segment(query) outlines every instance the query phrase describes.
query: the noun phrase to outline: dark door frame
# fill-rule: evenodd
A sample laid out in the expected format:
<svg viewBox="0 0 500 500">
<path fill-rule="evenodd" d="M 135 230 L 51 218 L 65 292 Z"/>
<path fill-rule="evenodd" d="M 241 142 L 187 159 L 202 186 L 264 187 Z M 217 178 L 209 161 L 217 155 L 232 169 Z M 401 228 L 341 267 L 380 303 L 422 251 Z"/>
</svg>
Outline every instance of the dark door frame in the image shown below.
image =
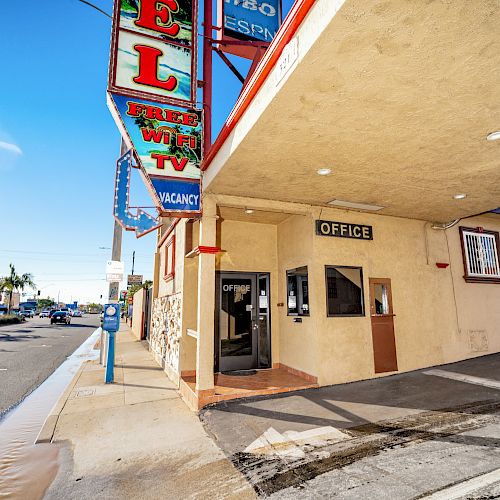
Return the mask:
<svg viewBox="0 0 500 500">
<path fill-rule="evenodd" d="M 255 277 L 256 284 L 255 289 L 256 307 L 255 316 L 252 323 L 259 318 L 258 303 L 259 302 L 258 285 L 259 277 L 263 276 L 267 278 L 267 297 L 268 303 L 267 326 L 267 338 L 268 346 L 269 366 L 264 368 L 272 368 L 272 352 L 271 317 L 270 276 L 269 272 L 228 271 L 220 271 L 216 271 L 215 302 L 215 312 L 214 317 L 215 321 L 214 328 L 214 372 L 220 372 L 220 362 L 219 364 L 220 350 L 219 324 L 221 291 L 220 290 L 222 275 L 246 275 Z M 259 368 L 260 336 L 258 331 L 257 338 L 257 343 L 255 347 L 257 351 L 257 369 Z"/>
</svg>

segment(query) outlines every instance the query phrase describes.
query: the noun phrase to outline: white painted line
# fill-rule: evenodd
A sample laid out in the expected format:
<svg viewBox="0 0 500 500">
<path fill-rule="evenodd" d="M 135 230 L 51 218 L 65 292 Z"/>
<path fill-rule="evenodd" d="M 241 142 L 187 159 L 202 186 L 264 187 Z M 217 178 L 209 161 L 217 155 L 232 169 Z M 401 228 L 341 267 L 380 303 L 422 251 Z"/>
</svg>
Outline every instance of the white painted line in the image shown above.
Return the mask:
<svg viewBox="0 0 500 500">
<path fill-rule="evenodd" d="M 0 368 L 0 371 L 6 371 L 9 369 L 5 368 Z"/>
<path fill-rule="evenodd" d="M 500 468 L 483 475 L 478 476 L 460 483 L 444 489 L 427 496 L 423 497 L 423 499 L 432 500 L 452 500 L 461 498 L 479 489 L 483 488 L 500 481 Z"/>
<path fill-rule="evenodd" d="M 486 378 L 477 377 L 449 371 L 437 369 L 433 369 L 431 370 L 427 370 L 423 372 L 426 375 L 438 376 L 439 377 L 446 378 L 462 382 L 496 389 L 500 389 L 500 381 L 495 380 Z"/>
<path fill-rule="evenodd" d="M 309 452 L 309 447 L 319 448 L 323 447 L 330 443 L 337 442 L 351 438 L 351 436 L 341 431 L 330 426 L 315 428 L 300 432 L 296 431 L 286 431 L 282 434 L 271 427 L 248 446 L 244 451 L 250 453 L 264 455 L 273 455 L 284 456 L 292 458 L 303 458 L 306 456 L 305 449 Z"/>
</svg>

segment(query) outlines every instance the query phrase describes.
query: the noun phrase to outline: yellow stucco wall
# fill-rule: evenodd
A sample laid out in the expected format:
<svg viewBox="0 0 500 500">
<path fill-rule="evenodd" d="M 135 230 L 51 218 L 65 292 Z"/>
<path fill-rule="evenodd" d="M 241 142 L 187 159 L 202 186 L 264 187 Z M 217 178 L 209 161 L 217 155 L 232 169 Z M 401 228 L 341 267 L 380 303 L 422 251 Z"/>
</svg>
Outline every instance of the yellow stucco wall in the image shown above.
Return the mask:
<svg viewBox="0 0 500 500">
<path fill-rule="evenodd" d="M 318 360 L 317 348 L 318 344 L 317 335 L 316 317 L 318 313 L 318 307 L 315 301 L 316 291 L 311 289 L 311 271 L 313 267 L 313 235 L 310 229 L 312 218 L 305 216 L 293 216 L 278 225 L 278 252 L 279 272 L 277 277 L 279 284 L 279 303 L 284 304 L 279 308 L 278 317 L 280 328 L 280 357 L 279 362 L 288 366 L 305 372 L 309 374 L 317 376 Z M 309 279 L 310 305 L 311 316 L 302 318 L 302 323 L 294 323 L 294 316 L 287 316 L 286 271 L 303 266 L 308 266 Z"/>
<path fill-rule="evenodd" d="M 269 224 L 249 223 L 230 220 L 221 220 L 217 226 L 217 244 L 223 250 L 216 257 L 216 271 L 233 271 L 270 273 L 271 332 L 271 355 L 273 364 L 278 362 L 280 345 L 279 338 L 279 323 L 273 319 L 278 317 L 278 272 L 277 253 L 277 226 Z"/>
<path fill-rule="evenodd" d="M 459 230 L 460 226 L 473 228 L 482 227 L 487 230 L 500 232 L 500 220 L 497 221 L 491 217 L 477 217 L 463 220 L 456 226 L 446 232 L 451 255 L 451 270 L 455 287 L 455 291 L 459 329 L 454 340 L 445 350 L 446 356 L 452 359 L 459 359 L 466 357 L 479 356 L 487 353 L 500 351 L 500 284 L 482 283 L 466 283 L 464 279 L 464 267 L 462 257 Z M 496 219 L 500 219 L 499 215 Z"/>
<path fill-rule="evenodd" d="M 133 333 L 137 339 L 141 339 L 142 332 L 143 318 L 145 299 L 146 292 L 144 289 L 140 289 L 134 294 L 133 299 L 133 308 L 132 325 L 131 325 Z"/>
<path fill-rule="evenodd" d="M 391 279 L 397 356 L 399 371 L 407 371 L 500 351 L 500 284 L 465 283 L 459 232 L 459 225 L 500 231 L 500 222 L 491 217 L 469 219 L 446 231 L 432 229 L 430 222 L 332 209 L 324 209 L 307 215 L 292 215 L 279 224 L 262 224 L 231 220 L 219 220 L 217 227 L 217 244 L 222 250 L 216 257 L 216 270 L 221 271 L 266 272 L 271 276 L 272 363 L 280 363 L 316 376 L 320 385 L 340 383 L 386 375 L 374 373 L 372 334 L 369 310 L 369 278 L 387 278 Z M 196 340 L 185 335 L 186 328 L 196 328 L 198 270 L 196 258 L 184 259 L 185 221 L 176 227 L 176 281 L 160 283 L 160 296 L 183 290 L 183 340 L 181 348 L 181 370 L 193 370 L 196 364 Z M 327 317 L 326 300 L 325 265 L 358 266 L 363 270 L 365 313 L 363 317 Z M 295 323 L 292 316 L 287 316 L 286 270 L 308 265 L 310 302 L 310 317 L 302 317 L 302 323 Z M 319 236 L 315 235 L 315 218 L 368 225 L 373 226 L 373 241 Z M 161 281 L 164 273 L 164 252 L 162 248 L 160 268 Z M 194 223 L 193 246 L 197 245 L 198 224 Z M 450 263 L 447 269 L 436 268 L 436 262 Z"/>
<path fill-rule="evenodd" d="M 303 324 L 293 324 L 293 317 L 286 317 L 286 308 L 280 308 L 281 362 L 317 376 L 320 384 L 332 384 L 382 376 L 374 373 L 373 349 L 369 308 L 369 278 L 391 278 L 396 345 L 399 371 L 406 371 L 500 351 L 500 285 L 466 283 L 463 278 L 464 273 L 458 226 L 446 231 L 432 230 L 430 222 L 326 209 L 321 212 L 321 219 L 361 224 L 373 225 L 374 241 L 315 236 L 314 216 L 294 216 L 278 226 L 280 301 L 286 303 L 285 270 L 305 265 L 309 267 L 310 317 L 303 317 Z M 325 265 L 358 266 L 363 269 L 365 317 L 327 318 L 326 301 Z M 491 219 L 467 219 L 462 224 L 470 227 L 481 226 L 490 230 L 500 230 L 500 224 Z M 437 269 L 436 262 L 451 263 L 447 269 Z"/>
</svg>

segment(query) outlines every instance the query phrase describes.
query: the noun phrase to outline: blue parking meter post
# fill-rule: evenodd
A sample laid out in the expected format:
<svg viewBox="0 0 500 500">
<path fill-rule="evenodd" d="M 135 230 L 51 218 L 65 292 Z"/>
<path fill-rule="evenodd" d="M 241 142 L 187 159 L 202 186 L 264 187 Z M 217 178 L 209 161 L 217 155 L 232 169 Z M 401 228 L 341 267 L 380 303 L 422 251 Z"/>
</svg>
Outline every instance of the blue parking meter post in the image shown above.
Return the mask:
<svg viewBox="0 0 500 500">
<path fill-rule="evenodd" d="M 108 304 L 104 306 L 103 330 L 107 331 L 108 335 L 108 342 L 105 378 L 105 383 L 112 383 L 114 380 L 115 345 L 115 333 L 118 331 L 120 323 L 120 304 Z"/>
<path fill-rule="evenodd" d="M 108 332 L 108 340 L 107 357 L 107 361 L 105 371 L 105 382 L 106 384 L 114 382 L 114 372 L 115 350 L 115 332 Z"/>
</svg>

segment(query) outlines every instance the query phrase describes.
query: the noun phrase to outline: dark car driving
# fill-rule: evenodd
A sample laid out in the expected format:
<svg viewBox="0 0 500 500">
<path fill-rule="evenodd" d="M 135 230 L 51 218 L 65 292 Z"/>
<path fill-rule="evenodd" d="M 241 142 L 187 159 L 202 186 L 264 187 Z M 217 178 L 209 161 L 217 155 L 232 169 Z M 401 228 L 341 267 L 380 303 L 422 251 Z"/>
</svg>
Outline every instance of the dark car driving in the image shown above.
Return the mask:
<svg viewBox="0 0 500 500">
<path fill-rule="evenodd" d="M 70 324 L 71 319 L 69 315 L 66 311 L 57 311 L 52 314 L 51 319 L 51 324 L 58 323 Z"/>
</svg>

